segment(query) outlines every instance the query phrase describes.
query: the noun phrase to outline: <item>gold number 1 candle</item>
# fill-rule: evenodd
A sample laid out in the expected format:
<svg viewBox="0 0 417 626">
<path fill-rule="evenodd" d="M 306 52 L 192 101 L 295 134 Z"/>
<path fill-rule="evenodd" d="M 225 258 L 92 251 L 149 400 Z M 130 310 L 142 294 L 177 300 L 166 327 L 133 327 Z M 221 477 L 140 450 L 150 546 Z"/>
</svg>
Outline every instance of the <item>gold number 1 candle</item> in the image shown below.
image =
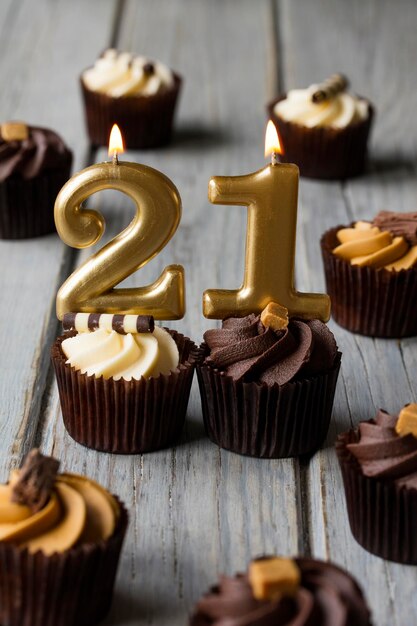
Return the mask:
<svg viewBox="0 0 417 626">
<path fill-rule="evenodd" d="M 203 312 L 206 318 L 223 319 L 231 315 L 238 316 L 261 312 L 271 301 L 279 303 L 287 308 L 290 316 L 307 319 L 316 318 L 326 322 L 330 316 L 330 298 L 325 294 L 301 293 L 294 288 L 294 276 L 299 170 L 295 164 L 282 164 L 277 162 L 276 153 L 280 151 L 278 136 L 274 124 L 270 121 L 267 128 L 265 147 L 265 156 L 272 154 L 271 164 L 255 173 L 239 176 L 217 176 L 210 179 L 209 186 L 209 201 L 215 204 L 248 206 L 244 280 L 240 289 L 236 290 L 208 289 L 203 296 Z"/>
<path fill-rule="evenodd" d="M 113 160 L 86 168 L 71 178 L 60 191 L 55 203 L 55 219 L 57 231 L 64 243 L 76 248 L 84 248 L 94 245 L 101 237 L 104 231 L 104 221 L 102 215 L 94 210 L 82 208 L 82 203 L 91 195 L 103 189 L 116 189 L 131 197 L 136 206 L 136 214 L 129 226 L 93 255 L 69 277 L 59 290 L 57 297 L 57 317 L 62 320 L 64 314 L 72 311 L 104 313 L 143 314 L 151 313 L 157 319 L 180 319 L 185 315 L 184 270 L 181 265 L 168 265 L 155 282 L 144 287 L 114 289 L 116 285 L 143 266 L 161 251 L 175 233 L 181 218 L 181 202 L 179 194 L 173 183 L 159 171 L 141 164 L 118 161 L 117 154 L 124 150 L 119 128 L 115 126 L 112 131 L 108 153 L 113 155 Z"/>
</svg>

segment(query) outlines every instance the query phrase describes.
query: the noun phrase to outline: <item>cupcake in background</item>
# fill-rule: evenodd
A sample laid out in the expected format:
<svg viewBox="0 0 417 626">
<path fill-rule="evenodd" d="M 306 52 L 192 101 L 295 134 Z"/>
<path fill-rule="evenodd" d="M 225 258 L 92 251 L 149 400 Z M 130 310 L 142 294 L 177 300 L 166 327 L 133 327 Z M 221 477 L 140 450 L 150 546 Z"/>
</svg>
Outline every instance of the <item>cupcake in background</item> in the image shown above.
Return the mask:
<svg viewBox="0 0 417 626">
<path fill-rule="evenodd" d="M 127 149 L 157 148 L 170 142 L 175 111 L 182 81 L 180 77 L 161 62 L 108 48 L 91 68 L 86 69 L 81 75 L 81 85 L 85 108 L 87 128 L 91 143 L 96 146 L 107 145 L 112 126 L 116 122 L 123 130 Z"/>
<path fill-rule="evenodd" d="M 303 176 L 321 179 L 345 179 L 362 174 L 365 167 L 368 139 L 375 110 L 368 100 L 347 92 L 348 82 L 344 76 L 336 74 L 320 84 L 314 84 L 305 89 L 295 89 L 271 102 L 268 106 L 268 115 L 276 125 L 283 148 L 284 153 L 281 157 L 281 161 L 297 163 Z"/>
<path fill-rule="evenodd" d="M 332 563 L 306 558 L 296 558 L 264 557 L 252 561 L 246 573 L 231 577 L 221 576 L 218 584 L 210 589 L 197 603 L 189 623 L 192 626 L 264 626 L 328 626 L 332 625 L 345 626 L 371 626 L 371 616 L 361 589 L 353 578 L 346 572 Z"/>
<path fill-rule="evenodd" d="M 52 458 L 43 456 L 38 450 L 31 450 L 20 470 L 12 472 L 8 484 L 0 486 L 0 623 L 5 626 L 42 626 L 47 623 L 56 626 L 93 626 L 105 617 L 110 607 L 119 558 L 128 522 L 126 509 L 118 499 L 94 481 L 76 474 L 58 474 L 59 462 Z"/>
<path fill-rule="evenodd" d="M 41 236 L 55 232 L 54 213 L 54 205 L 57 194 L 71 174 L 72 153 L 61 138 L 53 131 L 45 128 L 33 127 L 21 122 L 6 122 L 0 125 L 0 239 L 23 239 Z"/>
<path fill-rule="evenodd" d="M 348 226 L 338 226 L 329 230 L 322 236 L 321 245 L 327 288 L 332 301 L 332 314 L 336 322 L 350 331 L 374 337 L 396 338 L 417 335 L 417 213 L 397 213 L 389 211 L 381 211 L 372 222 L 360 221 Z"/>
<path fill-rule="evenodd" d="M 417 564 L 417 537 L 415 532 L 417 521 L 417 403 L 404 406 L 399 415 L 391 415 L 382 410 L 378 411 L 375 419 L 360 423 L 359 427 L 340 435 L 336 444 L 336 448 L 343 477 L 349 521 L 352 533 L 358 543 L 368 551 L 382 558 L 405 564 Z"/>
<path fill-rule="evenodd" d="M 242 318 L 232 317 L 223 320 L 221 329 L 212 329 L 205 332 L 203 348 L 204 359 L 197 367 L 205 427 L 209 438 L 220 447 L 245 455 L 264 458 L 279 458 L 311 454 L 321 446 L 327 435 L 341 359 L 333 334 L 319 319 L 289 319 L 287 308 L 271 302 L 260 315 L 251 314 Z"/>
</svg>

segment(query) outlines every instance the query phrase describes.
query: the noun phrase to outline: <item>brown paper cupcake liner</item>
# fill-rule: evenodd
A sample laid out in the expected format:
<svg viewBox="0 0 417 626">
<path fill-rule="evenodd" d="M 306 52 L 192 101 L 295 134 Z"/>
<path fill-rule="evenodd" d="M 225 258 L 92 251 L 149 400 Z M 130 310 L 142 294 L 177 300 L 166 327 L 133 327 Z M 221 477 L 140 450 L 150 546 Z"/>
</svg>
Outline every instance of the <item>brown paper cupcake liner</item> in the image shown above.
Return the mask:
<svg viewBox="0 0 417 626">
<path fill-rule="evenodd" d="M 120 517 L 116 528 L 111 538 L 96 544 L 84 544 L 63 552 L 47 556 L 41 550 L 33 554 L 24 549 L 0 541 L 0 622 L 2 626 L 92 626 L 102 620 L 108 612 L 111 604 L 115 579 L 121 550 L 127 526 L 128 516 L 125 507 L 115 498 L 120 507 Z"/>
<path fill-rule="evenodd" d="M 332 302 L 332 316 L 338 324 L 352 332 L 374 337 L 399 338 L 417 335 L 417 268 L 395 272 L 367 267 L 352 266 L 348 261 L 336 257 L 331 251 L 339 244 L 336 232 L 345 226 L 338 226 L 323 234 L 321 244 L 327 290 Z"/>
<path fill-rule="evenodd" d="M 60 336 L 52 346 L 51 355 L 56 374 L 64 424 L 71 437 L 84 446 L 100 451 L 123 454 L 135 454 L 153 451 L 173 445 L 178 439 L 183 428 L 195 366 L 200 354 L 199 349 L 190 339 L 174 331 L 169 331 L 177 344 L 180 356 L 180 366 L 168 375 L 161 375 L 155 378 L 126 381 L 100 378 L 81 373 L 66 363 L 66 358 L 61 347 L 62 341 L 70 336 L 74 336 L 74 332 Z"/>
<path fill-rule="evenodd" d="M 335 391 L 342 354 L 338 352 L 334 365 L 330 370 L 321 374 L 280 386 L 255 383 L 236 382 L 219 370 L 203 364 L 196 366 L 202 402 L 203 416 L 206 432 L 210 440 L 222 448 L 244 455 L 262 458 L 283 458 L 311 454 L 320 448 L 326 437 L 331 417 Z"/>
<path fill-rule="evenodd" d="M 397 486 L 391 482 L 376 478 L 370 478 L 363 475 L 359 463 L 346 447 L 350 443 L 356 443 L 359 439 L 358 431 L 352 430 L 339 436 L 336 447 L 343 478 L 349 520 L 352 533 L 357 542 L 369 552 L 385 559 L 405 564 L 417 564 L 417 538 L 416 534 L 417 514 L 417 490 Z"/>
<path fill-rule="evenodd" d="M 142 149 L 159 147 L 168 144 L 171 138 L 173 123 L 176 106 L 182 83 L 180 76 L 174 74 L 174 86 L 152 96 L 129 96 L 117 98 L 89 90 L 85 85 L 82 79 L 80 79 L 85 108 L 85 116 L 88 133 L 92 146 L 108 145 L 111 129 L 114 123 L 118 124 L 122 132 L 126 147 L 130 149 Z"/>
<path fill-rule="evenodd" d="M 70 177 L 72 158 L 67 166 L 53 170 L 49 170 L 31 179 L 25 179 L 17 175 L 11 177 L 0 183 L 0 239 L 23 239 L 42 236 L 51 233 L 55 233 L 54 210 L 55 199 L 62 187 Z"/>
<path fill-rule="evenodd" d="M 310 128 L 291 122 L 285 121 L 276 115 L 274 111 L 275 105 L 287 96 L 283 95 L 270 103 L 267 107 L 269 117 L 274 121 L 285 153 L 279 157 L 282 162 L 297 164 L 303 176 L 321 179 L 345 179 L 361 175 L 365 169 L 368 139 L 374 115 L 374 108 L 368 100 L 369 114 L 365 120 L 354 123 L 342 129 L 323 127 Z"/>
</svg>

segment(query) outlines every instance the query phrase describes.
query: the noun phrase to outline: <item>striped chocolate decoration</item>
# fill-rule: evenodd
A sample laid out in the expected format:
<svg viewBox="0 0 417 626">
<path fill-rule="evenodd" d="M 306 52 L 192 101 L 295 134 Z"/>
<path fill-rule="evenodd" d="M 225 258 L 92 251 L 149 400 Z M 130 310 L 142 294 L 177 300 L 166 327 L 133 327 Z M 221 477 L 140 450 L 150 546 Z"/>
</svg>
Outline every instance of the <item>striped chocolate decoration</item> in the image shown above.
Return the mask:
<svg viewBox="0 0 417 626">
<path fill-rule="evenodd" d="M 120 334 L 135 333 L 152 333 L 154 329 L 154 316 L 126 314 L 128 315 L 118 314 L 76 313 L 72 312 L 65 314 L 62 322 L 64 330 L 75 330 L 79 332 L 91 331 L 96 329 L 113 330 Z"/>
<path fill-rule="evenodd" d="M 340 74 L 334 74 L 327 79 L 322 83 L 318 84 L 316 91 L 312 95 L 312 101 L 317 104 L 329 99 L 346 90 L 349 83 L 347 79 L 344 75 Z"/>
</svg>

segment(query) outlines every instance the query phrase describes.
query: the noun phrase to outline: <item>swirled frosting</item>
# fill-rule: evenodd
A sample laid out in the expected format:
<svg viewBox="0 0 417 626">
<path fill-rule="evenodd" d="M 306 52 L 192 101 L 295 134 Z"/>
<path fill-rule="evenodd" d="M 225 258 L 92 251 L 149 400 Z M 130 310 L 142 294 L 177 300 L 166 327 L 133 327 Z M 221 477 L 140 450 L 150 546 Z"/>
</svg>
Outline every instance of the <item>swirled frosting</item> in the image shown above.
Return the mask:
<svg viewBox="0 0 417 626">
<path fill-rule="evenodd" d="M 139 95 L 144 96 L 154 95 L 175 85 L 172 71 L 159 61 L 153 61 L 141 56 L 133 56 L 129 53 L 119 52 L 113 49 L 107 49 L 95 63 L 93 67 L 83 71 L 82 79 L 86 87 L 92 91 L 103 93 L 114 98 Z"/>
<path fill-rule="evenodd" d="M 307 321 L 291 320 L 284 330 L 276 331 L 264 326 L 257 315 L 251 314 L 242 318 L 229 318 L 223 321 L 222 329 L 212 329 L 205 332 L 204 340 L 211 350 L 204 363 L 224 371 L 235 380 L 251 381 L 283 385 L 300 375 L 307 376 L 323 372 L 332 367 L 337 353 L 337 346 L 333 335 L 326 325 L 318 320 Z"/>
<path fill-rule="evenodd" d="M 294 598 L 285 597 L 275 600 L 255 600 L 247 574 L 239 574 L 234 577 L 222 576 L 217 586 L 199 600 L 190 622 L 192 626 L 370 626 L 370 614 L 362 593 L 354 579 L 341 569 L 332 564 L 316 560 L 299 558 L 295 560 L 301 572 L 300 588 Z"/>
<path fill-rule="evenodd" d="M 338 231 L 337 235 L 340 245 L 333 249 L 333 254 L 360 267 L 369 266 L 377 269 L 384 268 L 390 271 L 399 271 L 405 269 L 409 269 L 417 264 L 417 213 L 405 213 L 397 214 L 390 212 L 380 212 L 372 223 L 361 221 L 355 223 L 353 227 L 343 228 Z"/>
<path fill-rule="evenodd" d="M 119 506 L 113 496 L 94 481 L 75 474 L 61 474 L 56 477 L 51 495 L 46 505 L 39 512 L 33 512 L 28 506 L 12 502 L 12 490 L 14 483 L 18 480 L 19 472 L 13 472 L 9 484 L 0 485 L 0 541 L 11 543 L 27 549 L 32 553 L 40 550 L 47 555 L 66 550 L 85 542 L 98 542 L 106 539 L 113 534 L 120 513 Z"/>
<path fill-rule="evenodd" d="M 312 97 L 320 85 L 314 84 L 306 89 L 296 89 L 288 92 L 285 99 L 278 101 L 274 108 L 275 114 L 285 121 L 295 123 L 310 128 L 320 127 L 343 128 L 355 123 L 366 119 L 369 115 L 369 106 L 367 101 L 345 92 L 339 93 L 333 97 L 318 103 L 313 102 Z"/>
<path fill-rule="evenodd" d="M 348 449 L 357 460 L 365 476 L 390 480 L 407 487 L 417 489 L 417 440 L 411 433 L 404 436 L 398 435 L 395 429 L 399 417 L 391 415 L 381 409 L 373 420 L 359 424 L 359 442 L 346 445 Z"/>
<path fill-rule="evenodd" d="M 153 333 L 122 334 L 112 331 L 101 329 L 93 331 L 80 332 L 73 337 L 65 339 L 61 344 L 63 352 L 67 358 L 67 363 L 83 374 L 93 375 L 97 378 L 102 376 L 106 379 L 111 378 L 118 380 L 122 378 L 126 380 L 154 377 L 164 374 L 168 374 L 179 365 L 179 353 L 176 343 L 167 331 L 159 327 L 155 327 Z"/>
<path fill-rule="evenodd" d="M 58 169 L 62 167 L 70 167 L 72 160 L 72 153 L 61 138 L 53 131 L 45 128 L 33 127 L 29 127 L 29 134 L 28 138 L 21 141 L 6 141 L 0 137 L 0 182 L 2 182 L 10 176 L 14 175 L 18 175 L 26 179 L 34 178 L 44 171 L 49 170 Z"/>
</svg>

